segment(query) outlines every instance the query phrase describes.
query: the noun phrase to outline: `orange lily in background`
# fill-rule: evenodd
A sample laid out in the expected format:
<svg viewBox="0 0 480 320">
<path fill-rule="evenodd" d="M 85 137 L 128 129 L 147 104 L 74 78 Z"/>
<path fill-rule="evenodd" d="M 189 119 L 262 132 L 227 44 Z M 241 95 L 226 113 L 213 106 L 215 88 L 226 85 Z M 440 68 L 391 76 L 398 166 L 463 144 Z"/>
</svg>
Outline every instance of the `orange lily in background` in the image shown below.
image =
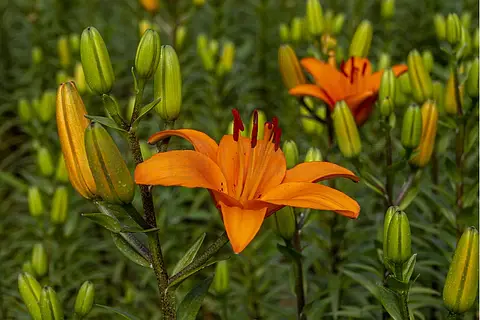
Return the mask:
<svg viewBox="0 0 480 320">
<path fill-rule="evenodd" d="M 337 177 L 347 177 L 354 181 L 359 179 L 350 171 L 333 163 L 323 162 L 310 162 L 300 164 L 290 170 L 286 169 L 285 156 L 279 148 L 281 131 L 276 118 L 265 124 L 263 137 L 258 138 L 258 113 L 255 111 L 251 138 L 241 137 L 240 132 L 244 130 L 244 126 L 237 110 L 233 110 L 234 120 L 233 135 L 225 135 L 218 144 L 203 132 L 188 129 L 168 130 L 157 133 L 150 137 L 149 143 L 154 143 L 171 136 L 178 136 L 190 141 L 195 150 L 170 151 L 157 154 L 137 166 L 135 172 L 135 180 L 137 184 L 148 185 L 179 186 L 209 189 L 213 199 L 221 212 L 228 237 L 235 253 L 240 253 L 251 241 L 260 229 L 264 219 L 284 206 L 290 206 L 334 211 L 350 218 L 357 218 L 360 208 L 357 202 L 341 192 L 315 182 Z"/>
<path fill-rule="evenodd" d="M 365 58 L 351 57 L 349 60 L 342 62 L 339 70 L 330 64 L 314 58 L 305 58 L 301 60 L 301 64 L 314 78 L 316 84 L 305 84 L 299 85 L 289 90 L 289 93 L 296 96 L 311 96 L 323 100 L 329 107 L 332 112 L 336 103 L 337 102 L 344 100 L 351 110 L 355 118 L 357 125 L 361 125 L 367 120 L 373 109 L 373 105 L 377 99 L 383 70 L 373 73 L 369 60 Z M 408 70 L 407 65 L 397 65 L 392 67 L 393 72 L 397 77 Z"/>
</svg>

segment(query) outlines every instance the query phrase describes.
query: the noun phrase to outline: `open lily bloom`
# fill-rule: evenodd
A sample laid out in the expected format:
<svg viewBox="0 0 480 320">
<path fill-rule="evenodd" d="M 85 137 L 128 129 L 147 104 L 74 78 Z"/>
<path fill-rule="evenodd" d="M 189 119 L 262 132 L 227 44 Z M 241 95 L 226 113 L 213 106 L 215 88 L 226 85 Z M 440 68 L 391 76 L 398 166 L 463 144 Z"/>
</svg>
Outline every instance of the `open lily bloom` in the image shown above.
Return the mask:
<svg viewBox="0 0 480 320">
<path fill-rule="evenodd" d="M 377 99 L 383 70 L 373 73 L 369 60 L 365 58 L 351 57 L 349 60 L 342 62 L 339 70 L 327 63 L 314 58 L 305 58 L 301 60 L 301 64 L 314 78 L 316 84 L 305 84 L 299 85 L 289 90 L 289 93 L 296 96 L 311 96 L 320 99 L 326 103 L 331 111 L 334 109 L 335 103 L 343 100 L 347 103 L 352 112 L 358 125 L 363 124 L 368 118 L 373 109 L 373 105 Z M 396 65 L 391 68 L 397 77 L 408 70 L 407 65 Z"/>
<path fill-rule="evenodd" d="M 168 130 L 154 134 L 148 141 L 154 143 L 170 136 L 180 136 L 191 142 L 195 150 L 170 151 L 157 154 L 137 166 L 135 172 L 135 180 L 137 184 L 148 185 L 181 186 L 192 188 L 208 188 L 222 215 L 224 224 L 234 252 L 239 253 L 248 245 L 260 229 L 264 219 L 284 206 L 289 206 L 333 211 L 350 218 L 356 218 L 360 210 L 358 203 L 343 193 L 334 189 L 314 182 L 337 177 L 347 177 L 354 181 L 359 180 L 352 172 L 340 166 L 326 162 L 310 162 L 300 164 L 290 170 L 286 169 L 285 156 L 279 148 L 281 131 L 276 118 L 265 124 L 263 138 L 258 137 L 258 113 L 255 111 L 251 138 L 242 137 L 239 132 L 245 129 L 237 110 L 233 110 L 234 118 L 234 126 L 233 135 L 224 135 L 219 144 L 202 132 L 188 129 Z"/>
</svg>

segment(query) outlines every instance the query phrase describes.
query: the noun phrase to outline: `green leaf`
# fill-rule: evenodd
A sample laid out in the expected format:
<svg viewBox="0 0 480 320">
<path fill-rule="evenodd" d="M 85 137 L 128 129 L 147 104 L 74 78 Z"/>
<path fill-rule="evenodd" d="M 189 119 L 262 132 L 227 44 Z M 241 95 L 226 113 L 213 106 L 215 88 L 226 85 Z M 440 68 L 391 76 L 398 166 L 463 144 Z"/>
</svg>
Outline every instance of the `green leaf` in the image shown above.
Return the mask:
<svg viewBox="0 0 480 320">
<path fill-rule="evenodd" d="M 302 259 L 303 258 L 302 254 L 295 250 L 289 247 L 279 244 L 277 244 L 277 249 L 286 257 L 292 260 L 293 261 L 297 261 Z"/>
<path fill-rule="evenodd" d="M 177 320 L 195 320 L 204 299 L 213 280 L 213 276 L 209 277 L 198 284 L 190 290 L 180 304 L 177 311 Z"/>
<path fill-rule="evenodd" d="M 19 179 L 12 174 L 7 172 L 1 171 L 0 172 L 0 181 L 16 189 L 26 193 L 28 190 L 29 186 L 20 179 Z"/>
<path fill-rule="evenodd" d="M 161 100 L 161 98 L 157 98 L 157 99 L 153 101 L 147 105 L 142 107 L 139 114 L 137 118 L 132 125 L 134 125 L 144 116 L 156 106 Z"/>
<path fill-rule="evenodd" d="M 81 215 L 89 219 L 103 227 L 115 233 L 119 233 L 121 231 L 122 227 L 120 223 L 116 217 L 110 214 L 105 212 L 100 212 L 102 213 L 84 213 Z"/>
<path fill-rule="evenodd" d="M 228 256 L 223 256 L 225 257 L 220 257 L 209 261 L 202 265 L 190 271 L 183 274 L 176 279 L 171 282 L 168 287 L 171 288 L 175 288 L 179 285 L 185 280 L 189 277 L 206 268 L 220 261 L 226 260 L 230 257 Z"/>
<path fill-rule="evenodd" d="M 127 131 L 118 126 L 116 122 L 113 120 L 107 117 L 97 116 L 86 115 L 84 116 L 90 120 L 97 122 L 107 127 L 123 132 L 127 132 Z"/>
<path fill-rule="evenodd" d="M 178 262 L 174 268 L 174 269 L 172 273 L 174 275 L 181 271 L 183 269 L 193 261 L 205 239 L 206 233 L 203 233 L 188 250 L 185 254 Z"/>
<path fill-rule="evenodd" d="M 380 300 L 380 293 L 377 285 L 373 282 L 361 274 L 357 272 L 354 272 L 343 268 L 342 272 L 353 280 L 357 282 L 370 292 L 373 296 Z"/>
<path fill-rule="evenodd" d="M 393 291 L 389 289 L 379 285 L 380 300 L 385 309 L 390 315 L 394 320 L 407 320 L 409 319 L 402 316 L 402 312 L 401 297 Z"/>
<path fill-rule="evenodd" d="M 143 228 L 141 228 L 137 222 L 133 219 L 127 210 L 127 208 L 123 206 L 118 204 L 114 204 L 103 201 L 96 201 L 95 203 L 101 212 L 105 214 L 116 218 L 119 223 L 121 228 L 118 232 L 144 232 Z M 130 210 L 135 210 L 132 206 Z"/>
<path fill-rule="evenodd" d="M 403 264 L 402 269 L 402 279 L 405 283 L 409 282 L 414 270 L 416 262 L 416 258 L 417 254 L 413 254 L 408 261 Z"/>
<path fill-rule="evenodd" d="M 103 308 L 117 314 L 121 316 L 125 319 L 134 320 L 141 320 L 141 319 L 128 313 L 115 308 L 103 305 L 97 304 L 94 305 L 97 307 Z"/>
<path fill-rule="evenodd" d="M 417 185 L 412 187 L 407 191 L 407 193 L 400 203 L 399 206 L 401 210 L 406 210 L 406 209 L 416 197 L 418 195 L 419 191 L 419 187 Z"/>
<path fill-rule="evenodd" d="M 128 258 L 132 261 L 144 267 L 151 268 L 151 264 L 149 261 L 150 253 L 148 249 L 136 238 L 134 234 L 130 233 L 112 233 L 111 234 L 114 242 L 118 249 Z"/>
<path fill-rule="evenodd" d="M 132 65 L 131 71 L 134 82 L 134 91 L 136 95 L 139 91 L 139 87 L 137 79 L 135 72 L 135 69 Z"/>
</svg>

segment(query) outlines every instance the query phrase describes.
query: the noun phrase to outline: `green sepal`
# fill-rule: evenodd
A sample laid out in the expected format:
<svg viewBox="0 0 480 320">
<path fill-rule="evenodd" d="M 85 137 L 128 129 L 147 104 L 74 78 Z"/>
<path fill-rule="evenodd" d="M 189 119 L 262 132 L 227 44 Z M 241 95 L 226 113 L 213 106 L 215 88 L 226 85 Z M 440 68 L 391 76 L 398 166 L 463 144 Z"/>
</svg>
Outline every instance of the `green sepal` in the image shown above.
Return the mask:
<svg viewBox="0 0 480 320">
<path fill-rule="evenodd" d="M 84 213 L 81 215 L 91 220 L 96 223 L 112 232 L 117 233 L 119 233 L 122 229 L 122 227 L 120 223 L 116 217 L 108 212 L 102 212 L 98 213 Z"/>
</svg>

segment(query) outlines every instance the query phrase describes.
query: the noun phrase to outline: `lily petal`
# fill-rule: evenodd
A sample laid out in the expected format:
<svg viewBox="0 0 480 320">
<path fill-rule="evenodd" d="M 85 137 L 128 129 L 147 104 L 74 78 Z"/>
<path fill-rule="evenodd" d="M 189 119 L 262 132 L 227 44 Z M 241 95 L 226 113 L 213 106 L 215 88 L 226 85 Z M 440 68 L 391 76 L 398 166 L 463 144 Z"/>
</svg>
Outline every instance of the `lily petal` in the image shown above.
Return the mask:
<svg viewBox="0 0 480 320">
<path fill-rule="evenodd" d="M 248 245 L 258 232 L 264 220 L 266 212 L 266 207 L 255 210 L 248 210 L 233 206 L 228 206 L 220 201 L 220 206 L 226 231 L 234 252 L 239 254 Z"/>
<path fill-rule="evenodd" d="M 181 137 L 189 141 L 193 146 L 195 150 L 206 155 L 210 158 L 215 161 L 218 148 L 217 144 L 214 140 L 204 133 L 196 130 L 186 129 L 178 129 L 174 130 L 166 130 L 158 132 L 151 136 L 148 141 L 151 145 L 161 140 L 171 136 L 176 136 Z"/>
<path fill-rule="evenodd" d="M 341 100 L 342 94 L 342 90 L 345 86 L 346 79 L 344 75 L 331 65 L 314 58 L 305 58 L 301 60 L 301 64 L 314 78 L 316 84 L 324 89 L 332 99 L 336 101 Z"/>
<path fill-rule="evenodd" d="M 284 183 L 264 194 L 259 200 L 273 204 L 305 208 L 310 208 L 320 210 L 330 210 L 351 218 L 358 218 L 360 207 L 357 202 L 348 196 L 341 192 L 332 188 L 319 184 L 300 182 L 291 182 L 289 183 Z"/>
<path fill-rule="evenodd" d="M 369 88 L 375 91 L 378 91 L 380 86 L 381 78 L 383 74 L 384 70 L 380 70 L 372 74 L 370 78 L 368 80 L 368 88 Z M 396 77 L 397 77 L 404 73 L 408 71 L 408 66 L 403 64 L 399 65 L 392 66 L 392 70 Z"/>
<path fill-rule="evenodd" d="M 316 85 L 312 84 L 301 84 L 289 90 L 289 94 L 296 96 L 311 96 L 319 99 L 323 101 L 328 104 L 332 109 L 335 103 L 335 102 L 332 97 L 331 97 L 326 93 L 324 89 Z"/>
<path fill-rule="evenodd" d="M 359 179 L 355 174 L 349 170 L 333 163 L 327 162 L 305 162 L 299 164 L 291 169 L 287 170 L 285 178 L 283 183 L 294 182 L 310 182 L 312 183 L 333 178 L 339 177 L 343 177 L 348 178 L 358 183 Z"/>
<path fill-rule="evenodd" d="M 171 151 L 163 153 L 158 153 L 146 161 L 137 165 L 134 176 L 136 184 L 149 185 L 176 186 L 182 186 L 190 188 L 205 188 L 221 192 L 225 192 L 226 186 L 226 180 L 217 164 L 204 154 L 190 150 L 183 151 Z"/>
<path fill-rule="evenodd" d="M 219 151 L 217 154 L 216 161 L 227 181 L 228 194 L 235 195 L 235 185 L 240 174 L 245 176 L 246 172 L 244 167 L 242 173 L 240 173 L 240 163 L 247 163 L 246 159 L 250 156 L 250 139 L 240 136 L 238 142 L 234 140 L 232 135 L 224 135 L 219 144 Z M 243 154 L 239 156 L 239 144 L 241 143 Z M 242 160 L 238 158 L 242 156 Z"/>
<path fill-rule="evenodd" d="M 365 101 L 375 95 L 375 92 L 371 91 L 365 91 L 357 94 L 352 95 L 345 97 L 345 101 L 354 115 L 357 113 L 361 106 L 366 107 L 363 104 Z"/>
</svg>

